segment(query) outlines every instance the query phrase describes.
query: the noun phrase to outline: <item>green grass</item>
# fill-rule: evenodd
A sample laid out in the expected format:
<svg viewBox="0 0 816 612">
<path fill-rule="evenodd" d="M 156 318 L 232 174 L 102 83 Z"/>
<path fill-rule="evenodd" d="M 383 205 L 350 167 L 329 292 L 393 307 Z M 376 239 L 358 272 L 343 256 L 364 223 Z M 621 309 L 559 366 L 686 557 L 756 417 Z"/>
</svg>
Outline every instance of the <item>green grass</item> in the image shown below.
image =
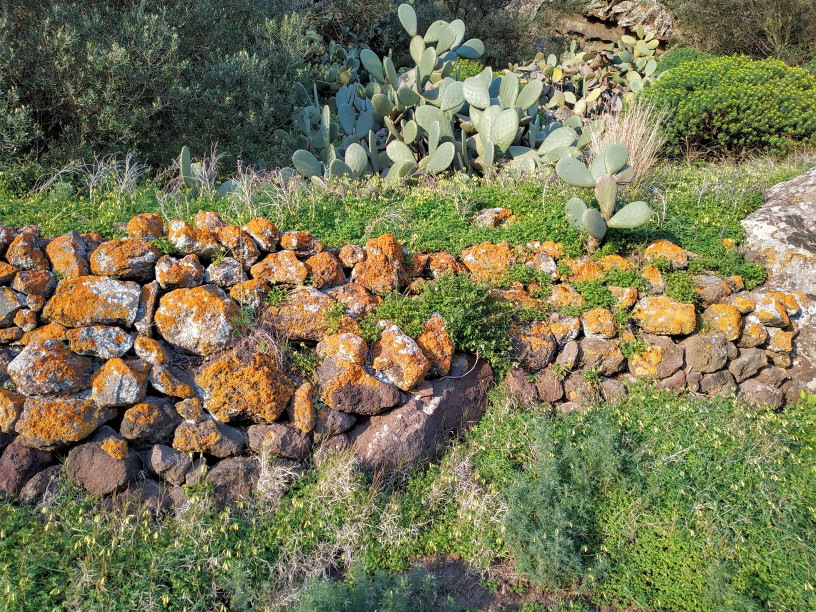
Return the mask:
<svg viewBox="0 0 816 612">
<path fill-rule="evenodd" d="M 340 185 L 326 191 L 307 186 L 285 190 L 269 187 L 256 189 L 250 203 L 200 199 L 187 201 L 164 197 L 162 206 L 155 190 L 148 185 L 130 194 L 109 194 L 91 201 L 68 183 L 59 183 L 42 194 L 19 197 L 0 189 L 0 217 L 6 225 L 20 226 L 32 223 L 41 226 L 45 234 L 53 236 L 71 230 L 99 232 L 107 236 L 122 234 L 124 223 L 137 212 L 159 211 L 171 218 L 192 219 L 198 210 L 217 210 L 230 222 L 242 223 L 257 215 L 269 216 L 281 229 L 307 229 L 328 246 L 335 247 L 360 242 L 390 231 L 412 252 L 445 250 L 452 253 L 484 241 L 498 242 L 505 240 L 515 245 L 537 240 L 563 241 L 567 257 L 583 253 L 580 236 L 564 220 L 564 203 L 576 190 L 555 181 L 548 185 L 545 198 L 541 180 L 505 180 L 488 184 L 451 179 L 410 186 L 392 187 L 379 183 Z M 641 198 L 651 203 L 658 216 L 644 228 L 632 231 L 610 230 L 603 253 L 623 253 L 640 248 L 657 238 L 666 238 L 702 256 L 699 265 L 726 275 L 741 274 L 750 288 L 764 280 L 764 270 L 742 260 L 736 249 L 725 249 L 721 242 L 725 237 L 739 243 L 744 235 L 739 221 L 762 204 L 761 189 L 792 177 L 806 168 L 802 160 L 774 161 L 761 159 L 740 163 L 670 165 L 659 168 L 638 192 L 623 194 L 628 199 Z M 519 222 L 497 228 L 478 228 L 470 222 L 479 209 L 500 206 L 511 208 Z"/>
<path fill-rule="evenodd" d="M 816 494 L 812 484 L 816 471 L 816 409 L 802 406 L 783 413 L 755 413 L 728 399 L 699 400 L 641 388 L 619 404 L 597 406 L 567 417 L 554 417 L 546 407 L 517 404 L 495 391 L 485 418 L 461 440 L 452 444 L 439 464 L 372 480 L 358 471 L 349 455 L 338 455 L 300 475 L 282 500 L 260 494 L 242 506 L 220 512 L 209 507 L 206 487 L 193 491 L 193 504 L 185 513 L 160 519 L 98 511 L 95 502 L 67 484 L 54 504 L 41 510 L 0 504 L 0 607 L 7 610 L 102 609 L 238 610 L 259 609 L 295 599 L 303 587 L 333 568 L 346 573 L 346 585 L 312 587 L 304 602 L 329 602 L 356 597 L 354 591 L 387 601 L 389 588 L 423 598 L 429 591 L 416 574 L 394 581 L 377 572 L 405 572 L 420 558 L 438 554 L 454 554 L 478 568 L 511 559 L 530 582 L 570 596 L 583 592 L 596 604 L 649 609 L 808 609 L 814 606 Z M 283 468 L 269 467 L 271 482 Z"/>
</svg>

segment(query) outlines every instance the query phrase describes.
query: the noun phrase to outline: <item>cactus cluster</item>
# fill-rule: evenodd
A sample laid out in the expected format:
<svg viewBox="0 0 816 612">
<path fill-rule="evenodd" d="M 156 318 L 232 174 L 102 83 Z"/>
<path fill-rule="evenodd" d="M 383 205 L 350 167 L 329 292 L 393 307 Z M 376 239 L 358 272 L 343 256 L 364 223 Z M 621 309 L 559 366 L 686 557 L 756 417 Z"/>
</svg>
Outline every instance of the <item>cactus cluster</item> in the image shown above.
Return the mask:
<svg viewBox="0 0 816 612">
<path fill-rule="evenodd" d="M 540 53 L 530 62 L 523 64 L 509 64 L 509 71 L 519 74 L 525 81 L 540 80 L 545 83 L 543 94 L 547 98 L 546 107 L 551 109 L 568 108 L 573 115 L 586 116 L 592 112 L 607 109 L 617 110 L 621 108 L 624 100 L 630 99 L 654 81 L 657 64 L 659 41 L 641 25 L 636 28 L 635 35 L 624 35 L 617 43 L 608 45 L 598 53 L 579 51 L 575 40 L 560 58 L 552 54 L 548 56 Z"/>
<path fill-rule="evenodd" d="M 647 223 L 654 213 L 646 202 L 638 201 L 632 202 L 617 210 L 619 186 L 630 182 L 634 177 L 634 169 L 628 165 L 629 152 L 627 148 L 620 144 L 613 144 L 594 159 L 589 167 L 574 157 L 564 156 L 556 165 L 556 172 L 560 179 L 574 187 L 594 189 L 595 198 L 600 210 L 589 207 L 585 201 L 578 197 L 571 198 L 566 204 L 565 210 L 568 223 L 589 234 L 588 249 L 593 252 L 603 241 L 609 228 L 622 229 L 633 229 Z"/>
<path fill-rule="evenodd" d="M 465 39 L 466 27 L 462 20 L 434 21 L 423 34 L 419 33 L 416 13 L 409 4 L 401 4 L 398 10 L 399 20 L 410 38 L 408 53 L 413 63 L 398 72 L 393 60 L 393 51 L 381 58 L 369 48 L 359 49 L 357 79 L 331 90 L 334 94 L 321 111 L 316 86 L 313 101 L 303 92 L 305 106 L 296 112 L 295 122 L 300 148 L 293 156 L 294 167 L 304 176 L 330 178 L 343 175 L 358 177 L 371 172 L 395 180 L 420 172 L 440 173 L 452 169 L 470 174 L 489 173 L 498 161 L 511 157 L 509 168 L 520 171 L 534 171 L 550 161 L 539 149 L 560 124 L 541 127 L 538 112 L 544 84 L 538 80 L 524 84 L 512 73 L 494 77 L 492 68 L 487 67 L 475 75 L 463 79 L 459 69 L 461 60 L 476 61 L 484 52 L 484 45 L 479 39 Z M 586 144 L 578 134 L 582 125 L 578 122 L 572 139 L 559 150 L 566 153 Z M 331 112 L 336 113 L 339 124 L 331 123 Z M 343 139 L 339 145 L 334 143 L 342 133 Z"/>
</svg>

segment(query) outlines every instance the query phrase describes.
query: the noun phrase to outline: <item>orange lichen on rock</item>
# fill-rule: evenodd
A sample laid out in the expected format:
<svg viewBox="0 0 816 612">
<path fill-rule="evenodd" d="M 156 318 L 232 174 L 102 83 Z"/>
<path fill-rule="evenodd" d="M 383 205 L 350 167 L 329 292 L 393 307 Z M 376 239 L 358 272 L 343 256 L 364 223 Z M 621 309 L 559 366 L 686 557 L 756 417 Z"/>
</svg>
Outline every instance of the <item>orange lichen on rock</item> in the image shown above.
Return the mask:
<svg viewBox="0 0 816 612">
<path fill-rule="evenodd" d="M 163 365 L 169 363 L 169 357 L 160 343 L 153 339 L 143 336 L 138 336 L 134 342 L 133 347 L 138 357 L 151 364 L 158 364 Z"/>
<path fill-rule="evenodd" d="M 685 251 L 680 247 L 667 240 L 656 240 L 647 247 L 644 252 L 644 257 L 648 262 L 652 262 L 656 260 L 667 260 L 675 270 L 688 267 L 688 257 Z"/>
<path fill-rule="evenodd" d="M 129 453 L 128 450 L 128 446 L 125 440 L 112 436 L 105 439 L 101 444 L 100 448 L 113 458 L 119 460 L 123 460 L 127 459 Z"/>
<path fill-rule="evenodd" d="M 202 257 L 211 257 L 220 251 L 221 247 L 215 234 L 210 230 L 191 226 L 185 222 L 180 220 L 174 220 L 169 223 L 167 236 L 177 251 L 183 254 L 195 254 Z"/>
<path fill-rule="evenodd" d="M 59 281 L 53 297 L 48 301 L 43 312 L 43 319 L 53 323 L 59 323 L 67 327 L 77 327 L 96 324 L 109 325 L 132 325 L 136 318 L 142 289 L 137 283 L 96 276 L 81 276 L 76 278 Z"/>
<path fill-rule="evenodd" d="M 200 263 L 196 255 L 191 254 L 179 259 L 166 255 L 162 256 L 156 263 L 155 268 L 155 277 L 162 289 L 191 288 L 202 284 L 204 277 L 204 269 Z"/>
<path fill-rule="evenodd" d="M 255 242 L 247 233 L 237 226 L 231 225 L 227 225 L 213 229 L 216 237 L 223 246 L 230 251 L 236 260 L 239 260 L 246 270 L 260 258 L 260 251 Z"/>
<path fill-rule="evenodd" d="M 50 271 L 44 270 L 22 270 L 16 274 L 11 286 L 13 290 L 23 294 L 36 296 L 47 297 L 52 293 L 56 285 L 56 278 Z"/>
<path fill-rule="evenodd" d="M 305 262 L 308 272 L 313 281 L 313 286 L 319 289 L 324 289 L 334 287 L 342 284 L 346 281 L 341 263 L 335 256 L 327 252 L 322 252 L 308 258 Z"/>
<path fill-rule="evenodd" d="M 168 343 L 188 352 L 204 356 L 211 355 L 226 347 L 234 335 L 232 322 L 238 315 L 238 307 L 221 288 L 214 285 L 205 285 L 189 289 L 183 288 L 174 290 L 162 296 L 154 317 L 157 330 Z"/>
<path fill-rule="evenodd" d="M 566 259 L 562 261 L 568 267 L 570 272 L 569 279 L 572 282 L 595 281 L 602 280 L 604 276 L 604 268 L 589 257 L 582 257 L 575 259 Z"/>
<path fill-rule="evenodd" d="M 633 264 L 619 255 L 615 254 L 610 254 L 600 258 L 599 262 L 605 272 L 606 271 L 616 270 L 623 271 L 628 270 L 633 268 Z"/>
<path fill-rule="evenodd" d="M 461 274 L 467 272 L 467 267 L 453 256 L 445 252 L 431 253 L 427 263 L 427 267 L 432 277 L 436 278 L 443 274 L 452 273 Z"/>
<path fill-rule="evenodd" d="M 101 425 L 115 416 L 116 411 L 98 406 L 89 398 L 66 397 L 58 398 L 28 397 L 25 402 L 22 414 L 14 428 L 29 445 L 44 450 L 51 450 L 83 439 L 92 433 Z"/>
<path fill-rule="evenodd" d="M 235 354 L 218 360 L 205 368 L 195 380 L 203 392 L 204 405 L 213 416 L 223 423 L 239 417 L 244 417 L 260 423 L 272 423 L 282 414 L 294 392 L 294 388 L 290 380 L 284 375 L 280 366 L 273 356 L 261 353 L 254 353 L 247 359 L 242 359 Z"/>
<path fill-rule="evenodd" d="M 649 344 L 647 349 L 637 353 L 629 358 L 629 370 L 634 376 L 648 378 L 653 378 L 657 377 L 657 371 L 662 361 L 665 350 L 663 347 L 653 344 Z"/>
<path fill-rule="evenodd" d="M 355 245 L 343 245 L 338 252 L 338 257 L 344 267 L 350 269 L 365 259 L 365 252 L 362 247 Z"/>
<path fill-rule="evenodd" d="M 306 434 L 310 432 L 314 427 L 316 417 L 314 405 L 312 398 L 313 388 L 311 383 L 305 382 L 296 389 L 293 401 L 293 416 L 292 420 L 294 425 L 301 433 Z"/>
<path fill-rule="evenodd" d="M 798 314 L 800 310 L 799 303 L 795 296 L 791 295 L 792 294 L 776 291 L 772 291 L 768 293 L 768 297 L 775 299 L 784 307 L 789 316 L 794 316 Z"/>
<path fill-rule="evenodd" d="M 283 250 L 269 255 L 251 267 L 250 272 L 253 278 L 262 280 L 270 284 L 285 284 L 298 285 L 303 283 L 308 275 L 308 270 L 305 264 L 299 261 L 292 250 Z"/>
<path fill-rule="evenodd" d="M 446 324 L 443 318 L 437 313 L 433 313 L 426 323 L 424 330 L 417 338 L 416 342 L 431 365 L 429 375 L 436 377 L 446 376 L 449 372 L 455 349 L 454 344 L 446 330 Z"/>
<path fill-rule="evenodd" d="M 52 323 L 37 328 L 25 333 L 22 337 L 20 341 L 24 346 L 34 342 L 40 342 L 48 340 L 53 340 L 60 341 L 65 340 L 66 336 L 67 328 L 57 323 Z"/>
<path fill-rule="evenodd" d="M 400 394 L 397 386 L 382 381 L 370 374 L 360 365 L 327 357 L 315 371 L 320 390 L 320 397 L 330 408 L 348 413 L 370 415 L 377 414 L 398 404 L 400 400 Z"/>
<path fill-rule="evenodd" d="M 256 243 L 259 248 L 264 251 L 271 252 L 276 249 L 280 237 L 280 233 L 274 223 L 266 219 L 260 217 L 256 217 L 243 226 L 242 230 L 248 234 Z"/>
<path fill-rule="evenodd" d="M 71 393 L 87 388 L 92 365 L 88 360 L 69 351 L 59 342 L 51 340 L 27 345 L 7 366 L 7 372 L 18 388 L 24 393 L 34 395 L 51 395 Z"/>
<path fill-rule="evenodd" d="M 183 398 L 193 398 L 196 394 L 191 386 L 181 381 L 164 365 L 154 364 L 150 370 L 148 377 L 150 384 L 159 392 L 174 397 Z"/>
<path fill-rule="evenodd" d="M 515 264 L 515 256 L 508 242 L 504 241 L 498 244 L 494 244 L 487 242 L 476 245 L 463 250 L 460 256 L 463 263 L 471 273 L 475 280 L 482 281 L 494 280 L 502 273 Z"/>
<path fill-rule="evenodd" d="M 430 369 L 430 363 L 414 340 L 395 325 L 389 322 L 381 323 L 382 331 L 380 340 L 374 343 L 372 349 L 373 367 L 399 388 L 404 391 L 408 391 L 424 379 Z"/>
<path fill-rule="evenodd" d="M 691 304 L 677 302 L 666 296 L 653 296 L 642 298 L 633 309 L 632 316 L 636 323 L 647 332 L 658 335 L 687 335 L 692 333 L 695 329 L 697 321 L 695 307 Z"/>
<path fill-rule="evenodd" d="M 126 279 L 148 280 L 152 278 L 154 266 L 161 254 L 151 243 L 142 240 L 127 238 L 128 239 L 106 241 L 91 253 L 90 262 L 91 272 L 95 275 Z"/>
<path fill-rule="evenodd" d="M 131 218 L 127 224 L 126 231 L 130 238 L 144 240 L 153 240 L 164 236 L 164 224 L 161 216 L 155 213 L 141 213 Z"/>
<path fill-rule="evenodd" d="M 403 248 L 392 234 L 385 234 L 377 238 L 373 238 L 365 244 L 366 258 L 354 266 L 351 279 L 378 295 L 383 295 L 406 284 L 408 280 L 408 275 L 403 265 Z"/>
<path fill-rule="evenodd" d="M 554 286 L 548 301 L 554 308 L 558 309 L 568 307 L 575 307 L 580 308 L 584 306 L 585 301 L 582 295 L 571 286 L 563 283 Z"/>
<path fill-rule="evenodd" d="M 658 268 L 654 265 L 650 265 L 643 268 L 642 274 L 643 278 L 648 282 L 652 291 L 659 292 L 663 291 L 665 288 L 665 282 L 662 274 Z"/>
<path fill-rule="evenodd" d="M 604 308 L 595 308 L 584 313 L 581 318 L 584 334 L 589 337 L 614 338 L 617 334 L 615 318 L 612 312 Z"/>
<path fill-rule="evenodd" d="M 627 287 L 607 286 L 608 290 L 617 301 L 617 308 L 631 308 L 636 302 L 638 298 L 638 290 L 633 287 Z"/>
<path fill-rule="evenodd" d="M 264 323 L 269 324 L 283 336 L 291 340 L 302 340 L 318 342 L 326 335 L 329 324 L 326 311 L 334 305 L 335 301 L 325 293 L 311 287 L 302 287 L 291 294 L 288 300 L 275 307 L 268 308 L 264 315 Z"/>
<path fill-rule="evenodd" d="M 738 339 L 742 332 L 743 322 L 743 318 L 737 307 L 731 304 L 713 304 L 703 312 L 703 320 L 713 331 L 717 331 L 723 333 L 728 341 L 734 341 Z"/>
<path fill-rule="evenodd" d="M 758 299 L 755 308 L 755 313 L 761 323 L 770 327 L 788 327 L 790 324 L 790 319 L 786 307 L 777 299 L 771 295 L 765 295 Z"/>
<path fill-rule="evenodd" d="M 366 342 L 363 338 L 356 334 L 345 332 L 326 336 L 316 345 L 316 354 L 322 357 L 333 357 L 340 360 L 346 361 L 360 365 L 364 365 L 367 359 L 368 353 L 368 346 Z"/>
<path fill-rule="evenodd" d="M 121 407 L 129 406 L 142 401 L 145 396 L 148 379 L 149 365 L 139 360 L 127 361 L 120 358 L 115 358 L 107 361 L 92 377 L 92 393 L 94 401 L 101 406 Z"/>
<path fill-rule="evenodd" d="M 0 430 L 4 433 L 12 433 L 14 430 L 14 426 L 20 417 L 22 412 L 25 400 L 25 396 L 0 387 Z"/>
</svg>

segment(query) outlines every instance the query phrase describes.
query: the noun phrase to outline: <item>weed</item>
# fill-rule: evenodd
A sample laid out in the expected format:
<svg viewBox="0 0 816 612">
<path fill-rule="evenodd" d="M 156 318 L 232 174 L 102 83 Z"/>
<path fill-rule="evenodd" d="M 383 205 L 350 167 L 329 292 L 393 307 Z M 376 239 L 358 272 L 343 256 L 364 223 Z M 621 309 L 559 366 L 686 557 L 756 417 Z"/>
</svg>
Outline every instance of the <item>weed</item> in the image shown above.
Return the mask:
<svg viewBox="0 0 816 612">
<path fill-rule="evenodd" d="M 691 274 L 683 269 L 665 274 L 665 282 L 666 286 L 665 293 L 668 297 L 683 303 L 694 304 L 699 301 L 699 294 L 695 287 Z"/>
<path fill-rule="evenodd" d="M 334 334 L 338 332 L 340 323 L 345 316 L 348 309 L 344 303 L 340 302 L 337 302 L 324 311 L 327 321 L 327 333 Z"/>
<path fill-rule="evenodd" d="M 283 287 L 279 286 L 273 286 L 266 294 L 264 300 L 265 304 L 272 307 L 278 306 L 284 302 L 289 298 L 289 291 Z"/>
</svg>

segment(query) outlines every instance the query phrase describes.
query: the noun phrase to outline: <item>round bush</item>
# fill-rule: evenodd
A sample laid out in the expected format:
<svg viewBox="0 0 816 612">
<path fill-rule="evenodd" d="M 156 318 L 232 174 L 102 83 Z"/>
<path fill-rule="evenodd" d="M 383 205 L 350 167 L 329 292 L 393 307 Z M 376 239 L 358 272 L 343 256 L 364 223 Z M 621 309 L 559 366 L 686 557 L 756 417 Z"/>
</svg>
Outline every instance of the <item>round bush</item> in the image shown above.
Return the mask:
<svg viewBox="0 0 816 612">
<path fill-rule="evenodd" d="M 646 100 L 668 109 L 672 115 L 666 125 L 668 151 L 672 154 L 694 153 L 743 155 L 754 150 L 780 154 L 795 147 L 812 143 L 816 134 L 816 79 L 804 69 L 789 66 L 775 59 L 755 61 L 743 56 L 706 57 L 684 62 L 681 69 L 665 71 L 645 94 Z"/>
<path fill-rule="evenodd" d="M 691 47 L 678 47 L 666 52 L 659 60 L 657 69 L 655 74 L 659 75 L 670 69 L 687 62 L 711 58 L 712 56 L 709 54 Z"/>
</svg>

